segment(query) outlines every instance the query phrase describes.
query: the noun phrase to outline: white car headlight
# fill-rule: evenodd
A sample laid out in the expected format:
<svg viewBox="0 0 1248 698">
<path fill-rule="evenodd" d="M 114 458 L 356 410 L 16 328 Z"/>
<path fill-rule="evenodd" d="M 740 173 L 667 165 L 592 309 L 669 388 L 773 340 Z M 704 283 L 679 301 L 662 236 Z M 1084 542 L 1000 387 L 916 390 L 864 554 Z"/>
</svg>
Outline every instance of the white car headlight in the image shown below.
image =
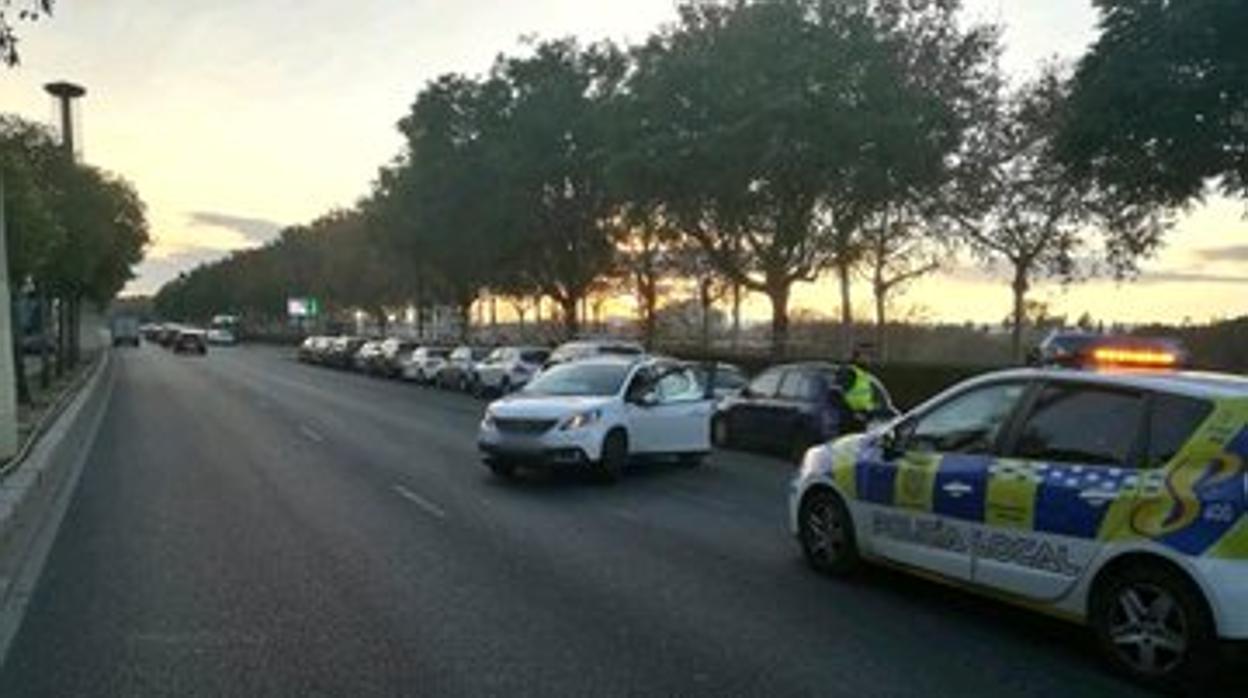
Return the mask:
<svg viewBox="0 0 1248 698">
<path fill-rule="evenodd" d="M 591 425 L 600 420 L 602 415 L 601 410 L 596 409 L 579 413 L 565 420 L 560 429 L 566 431 L 581 429 Z"/>
<path fill-rule="evenodd" d="M 486 409 L 482 421 L 482 427 L 488 429 L 492 429 L 496 426 L 495 417 L 491 410 Z"/>
</svg>

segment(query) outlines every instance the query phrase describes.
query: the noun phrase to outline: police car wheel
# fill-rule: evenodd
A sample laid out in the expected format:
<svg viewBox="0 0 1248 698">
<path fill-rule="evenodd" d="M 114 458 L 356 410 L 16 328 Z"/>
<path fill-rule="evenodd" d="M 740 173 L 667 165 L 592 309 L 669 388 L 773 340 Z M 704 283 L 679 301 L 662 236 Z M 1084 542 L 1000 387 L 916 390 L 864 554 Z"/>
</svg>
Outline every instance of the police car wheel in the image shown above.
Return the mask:
<svg viewBox="0 0 1248 698">
<path fill-rule="evenodd" d="M 1182 574 L 1160 565 L 1138 565 L 1116 572 L 1098 588 L 1092 601 L 1091 622 L 1103 652 L 1119 671 L 1139 681 L 1164 685 L 1179 679 L 1197 677 L 1208 669 L 1204 659 L 1213 655 L 1211 648 L 1215 641 L 1213 620 L 1202 596 Z"/>
<path fill-rule="evenodd" d="M 843 575 L 849 573 L 857 566 L 859 559 L 852 520 L 846 507 L 840 497 L 830 491 L 823 490 L 813 492 L 805 497 L 799 513 L 799 537 L 804 556 L 810 566 L 817 571 L 828 574 Z"/>
</svg>

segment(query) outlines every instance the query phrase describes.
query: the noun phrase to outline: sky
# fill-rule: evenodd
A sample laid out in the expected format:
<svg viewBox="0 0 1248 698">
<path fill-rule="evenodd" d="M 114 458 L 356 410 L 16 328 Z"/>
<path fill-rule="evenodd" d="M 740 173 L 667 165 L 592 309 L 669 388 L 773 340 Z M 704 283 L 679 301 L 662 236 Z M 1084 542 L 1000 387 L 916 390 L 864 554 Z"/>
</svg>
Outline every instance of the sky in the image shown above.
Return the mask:
<svg viewBox="0 0 1248 698">
<path fill-rule="evenodd" d="M 235 249 L 264 243 L 287 225 L 307 222 L 336 207 L 349 207 L 366 192 L 378 168 L 399 153 L 401 141 L 394 127 L 426 80 L 448 71 L 483 73 L 499 52 L 519 51 L 523 36 L 601 38 L 635 42 L 674 17 L 675 0 L 363 0 L 351 3 L 326 0 L 183 0 L 57 0 L 55 17 L 22 27 L 23 65 L 0 73 L 0 110 L 51 123 L 54 109 L 41 85 L 64 78 L 88 87 L 78 120 L 78 139 L 84 160 L 130 178 L 148 204 L 154 242 L 127 293 L 150 293 L 179 272 Z M 1204 320 L 1248 315 L 1248 205 L 1213 197 L 1183 217 L 1162 253 L 1145 263 L 1145 273 L 1131 283 L 1085 282 L 1070 287 L 1042 284 L 1033 294 L 1055 312 L 1128 322 Z M 966 0 L 967 17 L 1006 25 L 1004 68 L 1018 80 L 1029 76 L 1042 59 L 1078 57 L 1095 37 L 1096 15 L 1089 0 Z M 896 313 L 923 320 L 997 322 L 1012 306 L 1007 285 L 992 269 L 963 268 L 915 283 L 897 302 Z M 796 288 L 793 305 L 809 313 L 837 315 L 837 293 L 829 281 Z M 868 313 L 869 289 L 855 288 L 856 312 Z M 767 302 L 757 297 L 746 305 L 750 316 L 767 316 Z"/>
</svg>

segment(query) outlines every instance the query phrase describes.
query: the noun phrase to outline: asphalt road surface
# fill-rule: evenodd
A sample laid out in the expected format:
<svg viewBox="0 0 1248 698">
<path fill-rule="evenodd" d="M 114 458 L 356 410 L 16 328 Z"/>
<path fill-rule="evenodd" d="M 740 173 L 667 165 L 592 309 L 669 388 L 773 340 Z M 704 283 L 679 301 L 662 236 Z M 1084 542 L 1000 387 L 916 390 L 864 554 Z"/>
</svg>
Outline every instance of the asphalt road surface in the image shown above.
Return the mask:
<svg viewBox="0 0 1248 698">
<path fill-rule="evenodd" d="M 495 481 L 479 463 L 473 437 L 483 407 L 471 398 L 297 364 L 288 352 L 259 348 L 215 349 L 204 359 L 146 348 L 118 353 L 116 384 L 101 432 L 0 679 L 0 696 L 728 696 L 1107 696 L 1140 694 L 1104 672 L 1083 629 L 892 572 L 872 571 L 846 583 L 807 571 L 785 529 L 785 495 L 792 468 L 776 459 L 720 452 L 702 469 L 644 465 L 615 487 L 571 477 Z"/>
</svg>

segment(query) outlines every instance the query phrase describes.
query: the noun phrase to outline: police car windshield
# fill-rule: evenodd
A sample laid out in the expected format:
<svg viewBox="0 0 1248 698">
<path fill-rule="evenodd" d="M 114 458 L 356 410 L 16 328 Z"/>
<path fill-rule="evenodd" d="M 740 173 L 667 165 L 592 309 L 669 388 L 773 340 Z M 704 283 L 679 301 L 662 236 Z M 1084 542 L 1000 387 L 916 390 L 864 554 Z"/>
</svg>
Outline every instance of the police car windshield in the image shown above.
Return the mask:
<svg viewBox="0 0 1248 698">
<path fill-rule="evenodd" d="M 543 373 L 523 390 L 524 394 L 548 396 L 608 396 L 617 394 L 628 374 L 630 367 L 625 364 L 595 364 L 575 363 L 556 366 Z"/>
</svg>

